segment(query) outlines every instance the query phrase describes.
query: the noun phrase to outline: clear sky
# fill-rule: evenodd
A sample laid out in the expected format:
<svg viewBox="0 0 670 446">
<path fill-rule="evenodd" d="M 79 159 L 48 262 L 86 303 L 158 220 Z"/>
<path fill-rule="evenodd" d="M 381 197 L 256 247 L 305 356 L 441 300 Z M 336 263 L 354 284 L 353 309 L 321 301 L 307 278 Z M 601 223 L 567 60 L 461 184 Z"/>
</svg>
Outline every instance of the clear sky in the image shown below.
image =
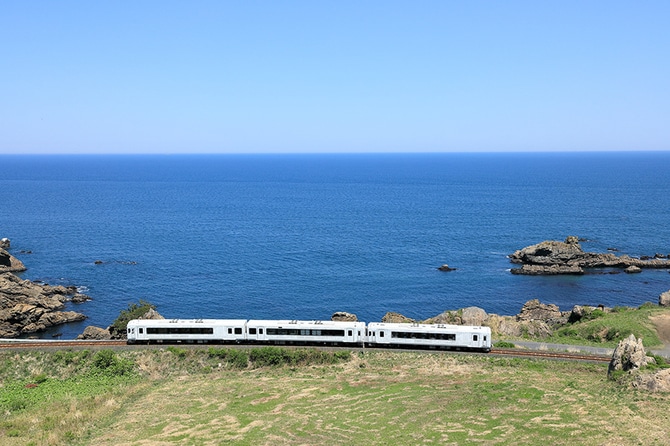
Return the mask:
<svg viewBox="0 0 670 446">
<path fill-rule="evenodd" d="M 0 153 L 245 153 L 288 152 L 409 152 L 670 150 L 670 1 L 580 1 L 318 0 L 70 1 L 0 0 Z"/>
</svg>

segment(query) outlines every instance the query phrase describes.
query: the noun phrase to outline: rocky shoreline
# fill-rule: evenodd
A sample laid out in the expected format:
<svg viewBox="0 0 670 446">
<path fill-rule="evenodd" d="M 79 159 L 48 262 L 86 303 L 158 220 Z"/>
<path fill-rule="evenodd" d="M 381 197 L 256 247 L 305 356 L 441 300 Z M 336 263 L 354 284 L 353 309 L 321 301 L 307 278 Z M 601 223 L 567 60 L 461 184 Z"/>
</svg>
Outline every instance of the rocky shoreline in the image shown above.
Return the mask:
<svg viewBox="0 0 670 446">
<path fill-rule="evenodd" d="M 3 248 L 0 248 L 0 338 L 13 338 L 43 331 L 51 327 L 87 319 L 84 314 L 72 311 L 63 311 L 66 302 L 80 303 L 90 300 L 89 296 L 78 292 L 76 286 L 53 286 L 22 279 L 12 273 L 25 271 L 26 267 L 21 262 L 6 251 L 4 247 L 9 248 L 9 240 L 1 239 Z"/>
</svg>

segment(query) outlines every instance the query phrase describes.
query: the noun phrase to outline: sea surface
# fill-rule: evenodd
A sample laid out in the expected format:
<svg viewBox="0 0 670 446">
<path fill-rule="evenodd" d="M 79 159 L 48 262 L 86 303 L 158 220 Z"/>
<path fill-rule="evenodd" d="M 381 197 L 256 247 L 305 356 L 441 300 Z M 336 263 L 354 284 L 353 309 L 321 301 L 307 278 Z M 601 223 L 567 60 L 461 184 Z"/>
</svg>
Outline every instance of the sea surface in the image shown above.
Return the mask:
<svg viewBox="0 0 670 446">
<path fill-rule="evenodd" d="M 640 274 L 592 274 L 581 276 L 528 277 L 511 275 L 508 254 L 544 240 L 563 240 L 570 235 L 581 237 L 584 250 L 606 252 L 609 247 L 631 256 L 670 254 L 670 152 L 625 153 L 471 154 L 208 155 L 0 156 L 0 237 L 11 238 L 11 252 L 29 267 L 22 278 L 80 287 L 93 301 L 67 306 L 88 316 L 86 321 L 57 328 L 43 335 L 75 338 L 87 325 L 108 326 L 128 304 L 142 299 L 151 302 L 167 318 L 235 318 L 328 319 L 335 310 L 355 313 L 361 321 L 379 321 L 388 310 L 419 319 L 474 305 L 491 313 L 515 315 L 527 300 L 536 298 L 568 310 L 575 304 L 640 306 L 670 289 L 670 275 L 667 270 L 646 270 Z M 443 273 L 436 268 L 446 263 L 457 270 Z"/>
</svg>

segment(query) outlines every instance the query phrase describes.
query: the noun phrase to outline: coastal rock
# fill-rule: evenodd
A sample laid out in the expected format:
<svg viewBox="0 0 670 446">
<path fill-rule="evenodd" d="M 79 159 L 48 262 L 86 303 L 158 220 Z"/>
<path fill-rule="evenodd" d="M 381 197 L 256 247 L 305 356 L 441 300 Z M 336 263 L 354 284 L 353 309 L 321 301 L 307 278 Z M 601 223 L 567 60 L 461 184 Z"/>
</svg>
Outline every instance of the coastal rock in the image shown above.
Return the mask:
<svg viewBox="0 0 670 446">
<path fill-rule="evenodd" d="M 19 272 L 27 270 L 22 262 L 10 254 L 4 249 L 0 248 L 0 273 L 15 272 Z"/>
<path fill-rule="evenodd" d="M 438 270 L 446 272 L 453 271 L 457 269 L 455 268 L 450 268 L 448 264 L 444 264 L 439 267 L 438 266 Z"/>
<path fill-rule="evenodd" d="M 637 376 L 632 384 L 634 387 L 652 392 L 670 392 L 670 369 L 664 369 L 652 374 L 640 374 Z"/>
<path fill-rule="evenodd" d="M 517 321 L 531 321 L 536 320 L 548 322 L 562 319 L 562 314 L 558 306 L 553 304 L 543 304 L 537 299 L 526 301 L 517 317 Z"/>
<path fill-rule="evenodd" d="M 627 255 L 618 256 L 612 253 L 604 253 L 584 252 L 577 237 L 571 235 L 564 242 L 554 241 L 545 241 L 516 251 L 508 257 L 512 263 L 521 264 L 521 268 L 514 268 L 509 271 L 514 274 L 530 275 L 585 274 L 585 269 L 602 268 L 626 268 L 635 267 L 626 272 L 638 272 L 635 268 L 670 268 L 670 260 L 662 257 L 646 258 L 634 258 Z"/>
<path fill-rule="evenodd" d="M 608 313 L 612 311 L 611 308 L 607 308 L 601 305 L 597 306 L 589 306 L 575 305 L 571 311 L 568 316 L 567 323 L 573 323 L 578 322 L 584 318 L 587 318 L 591 316 L 593 312 L 597 310 Z"/>
<path fill-rule="evenodd" d="M 520 275 L 584 275 L 584 269 L 575 265 L 533 265 L 525 264 L 518 268 L 514 268 L 509 271 L 513 274 Z"/>
<path fill-rule="evenodd" d="M 581 257 L 584 253 L 579 243 L 575 239 L 573 235 L 564 242 L 554 241 L 545 241 L 516 251 L 508 257 L 513 263 L 517 263 L 539 265 L 545 265 L 568 264 L 576 259 Z"/>
<path fill-rule="evenodd" d="M 61 312 L 70 296 L 70 292 L 77 288 L 54 287 L 21 279 L 15 275 L 10 273 L 0 274 L 0 337 L 11 338 L 20 336 L 21 334 L 38 332 L 53 326 L 85 319 L 83 314 L 69 311 Z"/>
<path fill-rule="evenodd" d="M 624 272 L 628 274 L 633 274 L 640 273 L 643 271 L 637 266 L 632 265 L 624 269 Z"/>
<path fill-rule="evenodd" d="M 0 238 L 0 249 L 10 249 L 11 245 L 10 239 L 6 238 L 2 238 L 1 240 Z"/>
<path fill-rule="evenodd" d="M 356 315 L 351 313 L 345 312 L 336 312 L 331 316 L 331 320 L 333 321 L 354 322 L 358 321 L 358 319 Z"/>
<path fill-rule="evenodd" d="M 144 315 L 138 318 L 139 319 L 162 320 L 166 319 L 165 318 L 153 308 L 150 308 Z"/>
<path fill-rule="evenodd" d="M 435 324 L 458 325 L 484 325 L 489 315 L 481 308 L 472 306 L 455 311 L 446 311 L 434 317 L 432 317 L 421 322 L 425 324 Z"/>
<path fill-rule="evenodd" d="M 98 327 L 92 326 L 87 326 L 82 334 L 78 335 L 76 339 L 81 340 L 107 340 L 111 339 L 111 334 L 109 330 Z"/>
<path fill-rule="evenodd" d="M 669 307 L 670 305 L 670 290 L 659 295 L 659 306 Z"/>
<path fill-rule="evenodd" d="M 416 323 L 417 321 L 413 319 L 407 317 L 401 314 L 393 312 L 388 312 L 382 317 L 381 322 L 388 323 Z"/>
<path fill-rule="evenodd" d="M 637 339 L 632 333 L 628 338 L 621 340 L 615 349 L 608 368 L 608 373 L 619 371 L 632 372 L 655 361 L 654 359 L 646 356 L 645 349 L 642 342 L 642 338 Z"/>
</svg>

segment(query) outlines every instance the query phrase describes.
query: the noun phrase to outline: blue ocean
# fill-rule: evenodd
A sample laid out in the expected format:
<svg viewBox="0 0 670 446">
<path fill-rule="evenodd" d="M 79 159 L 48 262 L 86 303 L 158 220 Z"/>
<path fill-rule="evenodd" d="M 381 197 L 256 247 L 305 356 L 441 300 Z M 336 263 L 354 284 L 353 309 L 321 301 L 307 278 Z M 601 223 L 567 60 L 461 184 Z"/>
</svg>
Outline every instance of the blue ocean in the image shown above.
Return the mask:
<svg viewBox="0 0 670 446">
<path fill-rule="evenodd" d="M 667 270 L 646 270 L 639 274 L 600 274 L 536 277 L 511 275 L 507 254 L 547 239 L 563 240 L 570 235 L 581 237 L 584 250 L 606 252 L 609 247 L 632 256 L 670 254 L 670 153 L 613 153 L 198 155 L 0 155 L 0 236 L 12 239 L 11 252 L 29 267 L 22 278 L 80 287 L 93 301 L 67 306 L 88 316 L 85 322 L 56 328 L 63 338 L 75 338 L 87 325 L 108 326 L 129 303 L 143 299 L 156 305 L 160 313 L 169 318 L 246 318 L 329 319 L 334 311 L 348 311 L 365 321 L 379 321 L 388 310 L 421 319 L 468 306 L 478 306 L 490 313 L 516 315 L 525 301 L 536 298 L 567 310 L 576 304 L 639 305 L 670 289 L 670 275 Z M 457 269 L 449 273 L 437 270 L 443 263 Z"/>
</svg>

